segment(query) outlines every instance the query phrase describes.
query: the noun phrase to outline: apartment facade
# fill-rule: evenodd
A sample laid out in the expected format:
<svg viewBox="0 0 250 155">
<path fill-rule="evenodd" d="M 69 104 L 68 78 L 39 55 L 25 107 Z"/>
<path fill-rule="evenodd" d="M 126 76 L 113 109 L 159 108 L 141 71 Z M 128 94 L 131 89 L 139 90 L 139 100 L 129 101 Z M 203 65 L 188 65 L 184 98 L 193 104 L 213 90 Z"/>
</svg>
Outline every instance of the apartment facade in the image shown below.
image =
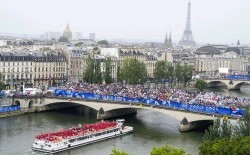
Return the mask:
<svg viewBox="0 0 250 155">
<path fill-rule="evenodd" d="M 58 51 L 48 51 L 26 52 L 15 52 L 0 52 L 0 66 L 1 80 L 5 83 L 7 87 L 11 88 L 12 86 L 17 87 L 21 85 L 26 85 L 36 87 L 46 87 L 57 86 L 61 84 L 67 80 L 66 71 L 66 59 L 62 52 Z"/>
</svg>

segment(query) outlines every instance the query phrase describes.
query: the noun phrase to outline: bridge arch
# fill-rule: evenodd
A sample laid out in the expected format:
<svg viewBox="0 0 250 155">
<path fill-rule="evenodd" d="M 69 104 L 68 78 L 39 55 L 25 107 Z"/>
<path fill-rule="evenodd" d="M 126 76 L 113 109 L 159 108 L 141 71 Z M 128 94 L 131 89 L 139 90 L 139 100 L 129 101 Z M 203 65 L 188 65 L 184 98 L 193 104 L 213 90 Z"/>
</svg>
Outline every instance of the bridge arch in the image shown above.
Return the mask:
<svg viewBox="0 0 250 155">
<path fill-rule="evenodd" d="M 28 106 L 28 108 L 32 108 L 34 105 L 34 101 L 32 100 L 30 100 Z"/>
<path fill-rule="evenodd" d="M 246 85 L 250 85 L 250 82 L 244 82 L 246 81 L 242 82 L 239 82 L 239 83 L 235 85 L 235 89 L 238 90 L 242 87 L 240 86 Z"/>
<path fill-rule="evenodd" d="M 99 109 L 97 109 L 87 104 L 83 104 L 83 102 L 79 103 L 80 102 L 76 102 L 70 100 L 61 102 L 60 101 L 52 102 L 48 104 L 44 105 L 49 107 L 52 106 L 58 106 L 67 104 L 70 105 L 74 105 L 72 106 L 77 105 L 85 106 L 92 109 L 97 112 L 98 112 Z"/>
<path fill-rule="evenodd" d="M 20 106 L 20 101 L 19 100 L 15 100 L 14 104 L 18 106 Z"/>
<path fill-rule="evenodd" d="M 208 85 L 208 87 L 227 87 L 228 88 L 227 82 L 226 84 L 225 82 L 218 80 L 215 80 L 211 81 L 207 81 Z"/>
</svg>

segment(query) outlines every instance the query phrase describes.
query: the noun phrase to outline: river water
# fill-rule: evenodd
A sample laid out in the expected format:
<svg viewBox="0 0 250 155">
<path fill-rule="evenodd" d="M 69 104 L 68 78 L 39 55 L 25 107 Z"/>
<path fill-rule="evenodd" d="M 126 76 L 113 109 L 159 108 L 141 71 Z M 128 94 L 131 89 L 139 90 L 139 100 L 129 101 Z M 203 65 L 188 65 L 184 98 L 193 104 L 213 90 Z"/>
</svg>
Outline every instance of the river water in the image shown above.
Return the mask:
<svg viewBox="0 0 250 155">
<path fill-rule="evenodd" d="M 126 120 L 125 125 L 129 125 L 134 127 L 134 133 L 133 133 L 116 138 L 81 147 L 57 154 L 64 155 L 109 155 L 114 147 L 115 148 L 121 149 L 126 151 L 133 155 L 149 155 L 153 147 L 158 147 L 166 145 L 171 145 L 178 148 L 182 148 L 189 153 L 194 155 L 198 154 L 199 149 L 198 148 L 201 142 L 202 142 L 203 132 L 198 131 L 183 133 L 179 133 L 179 121 L 173 118 L 160 113 L 142 109 L 138 111 L 137 116 L 132 116 L 125 118 Z M 31 146 L 34 141 L 35 135 L 46 132 L 57 131 L 61 128 L 68 128 L 76 126 L 80 123 L 92 123 L 96 122 L 96 112 L 86 107 L 77 107 L 79 108 L 74 108 L 38 113 L 34 113 L 4 118 L 0 118 L 0 155 L 24 155 L 39 154 L 31 150 Z M 212 91 L 225 95 L 246 97 L 250 97 L 250 87 L 243 87 L 241 91 L 229 91 L 221 89 L 213 89 Z"/>
</svg>

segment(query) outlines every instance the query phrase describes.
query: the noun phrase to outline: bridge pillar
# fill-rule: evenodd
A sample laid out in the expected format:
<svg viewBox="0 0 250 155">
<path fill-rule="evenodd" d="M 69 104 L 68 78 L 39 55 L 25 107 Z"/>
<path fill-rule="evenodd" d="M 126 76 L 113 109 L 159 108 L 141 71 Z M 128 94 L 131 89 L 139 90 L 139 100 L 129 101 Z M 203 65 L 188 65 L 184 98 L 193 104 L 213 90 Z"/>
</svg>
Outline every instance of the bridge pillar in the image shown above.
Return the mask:
<svg viewBox="0 0 250 155">
<path fill-rule="evenodd" d="M 201 120 L 197 121 L 189 122 L 188 121 L 185 117 L 181 122 L 181 124 L 179 129 L 182 133 L 183 132 L 194 130 L 200 130 L 208 128 L 209 126 L 213 124 L 214 120 Z"/>
<path fill-rule="evenodd" d="M 113 118 L 120 117 L 127 115 L 135 114 L 137 113 L 137 109 L 130 108 L 116 109 L 117 110 L 104 111 L 103 108 L 100 108 L 98 111 L 97 116 L 97 120 L 109 119 Z"/>
</svg>

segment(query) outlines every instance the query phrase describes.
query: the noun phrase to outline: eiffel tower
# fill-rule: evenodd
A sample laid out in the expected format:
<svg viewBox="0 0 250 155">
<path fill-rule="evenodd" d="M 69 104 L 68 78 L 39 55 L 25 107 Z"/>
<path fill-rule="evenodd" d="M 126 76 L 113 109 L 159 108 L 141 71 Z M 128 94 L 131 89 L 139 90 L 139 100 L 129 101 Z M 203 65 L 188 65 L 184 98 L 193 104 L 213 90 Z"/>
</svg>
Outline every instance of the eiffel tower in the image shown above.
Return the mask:
<svg viewBox="0 0 250 155">
<path fill-rule="evenodd" d="M 196 43 L 193 38 L 191 27 L 191 4 L 190 0 L 189 0 L 188 7 L 187 18 L 186 22 L 186 26 L 182 36 L 182 38 L 179 42 L 179 45 L 184 46 L 195 46 L 196 44 Z"/>
</svg>

